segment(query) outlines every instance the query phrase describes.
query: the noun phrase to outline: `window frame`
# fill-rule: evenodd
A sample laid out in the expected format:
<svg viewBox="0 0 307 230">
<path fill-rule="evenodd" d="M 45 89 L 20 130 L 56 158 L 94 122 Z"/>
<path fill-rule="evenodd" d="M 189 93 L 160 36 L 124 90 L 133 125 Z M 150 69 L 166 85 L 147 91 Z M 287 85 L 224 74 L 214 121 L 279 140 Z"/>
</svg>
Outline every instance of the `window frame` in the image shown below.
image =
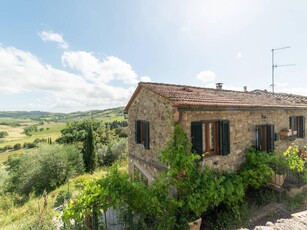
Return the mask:
<svg viewBox="0 0 307 230">
<path fill-rule="evenodd" d="M 135 123 L 135 138 L 136 144 L 140 144 L 144 146 L 145 149 L 149 149 L 150 139 L 149 127 L 149 123 L 148 121 L 140 120 L 136 120 Z"/>
<path fill-rule="evenodd" d="M 290 116 L 289 119 L 289 130 L 290 128 L 292 132 L 292 136 L 294 136 L 298 138 L 305 138 L 305 117 L 303 116 Z"/>
<path fill-rule="evenodd" d="M 192 150 L 201 155 L 205 154 L 205 157 L 208 156 L 226 155 L 230 154 L 230 122 L 227 120 L 205 120 L 201 121 L 191 121 L 191 134 Z M 210 133 L 210 124 L 214 124 L 214 129 L 213 127 L 214 132 L 213 136 Z M 210 143 L 213 137 L 213 144 L 214 148 L 212 151 L 210 148 Z"/>
<path fill-rule="evenodd" d="M 261 125 L 256 125 L 255 129 L 256 131 L 256 146 L 257 150 L 265 152 L 272 152 L 274 151 L 275 139 L 274 124 L 263 124 Z"/>
<path fill-rule="evenodd" d="M 204 121 L 203 123 L 202 121 L 203 135 L 203 152 L 205 152 L 207 156 L 218 155 L 219 147 L 218 128 L 218 121 Z M 209 129 L 211 128 L 210 125 L 213 125 L 212 130 Z M 213 146 L 213 149 L 212 151 L 211 146 Z M 213 133 L 212 135 L 212 131 L 213 129 Z M 212 144 L 213 141 L 213 145 Z"/>
</svg>

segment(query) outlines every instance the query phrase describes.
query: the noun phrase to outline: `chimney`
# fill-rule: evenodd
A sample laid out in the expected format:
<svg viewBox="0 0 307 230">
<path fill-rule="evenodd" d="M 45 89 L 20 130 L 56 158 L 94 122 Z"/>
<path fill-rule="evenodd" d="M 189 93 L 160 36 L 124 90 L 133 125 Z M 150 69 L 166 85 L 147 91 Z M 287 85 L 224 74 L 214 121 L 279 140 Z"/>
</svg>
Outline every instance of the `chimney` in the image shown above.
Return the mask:
<svg viewBox="0 0 307 230">
<path fill-rule="evenodd" d="M 223 83 L 216 83 L 216 89 L 218 90 L 222 90 L 222 87 Z"/>
<path fill-rule="evenodd" d="M 244 86 L 244 92 L 247 92 L 247 86 Z"/>
</svg>

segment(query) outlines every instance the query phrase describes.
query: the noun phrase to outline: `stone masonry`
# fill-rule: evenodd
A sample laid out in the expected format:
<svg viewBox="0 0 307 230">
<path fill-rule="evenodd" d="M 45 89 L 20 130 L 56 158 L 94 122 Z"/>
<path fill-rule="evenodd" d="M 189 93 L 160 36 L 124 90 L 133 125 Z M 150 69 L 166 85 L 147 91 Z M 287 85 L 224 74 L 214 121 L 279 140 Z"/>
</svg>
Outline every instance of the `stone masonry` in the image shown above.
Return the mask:
<svg viewBox="0 0 307 230">
<path fill-rule="evenodd" d="M 191 138 L 191 122 L 196 121 L 203 121 L 226 120 L 230 121 L 230 154 L 223 156 L 217 155 L 203 158 L 203 164 L 222 170 L 227 170 L 236 171 L 245 159 L 245 153 L 248 148 L 255 145 L 256 141 L 256 125 L 273 124 L 277 135 L 282 129 L 289 128 L 289 116 L 305 116 L 307 119 L 307 108 L 273 108 L 268 107 L 246 108 L 229 108 L 218 107 L 209 109 L 205 107 L 195 109 L 187 107 L 183 109 L 176 107 L 169 98 L 160 95 L 145 87 L 139 87 L 130 101 L 128 105 L 128 118 L 129 128 L 128 135 L 129 157 L 129 172 L 133 175 L 135 167 L 143 173 L 148 179 L 149 183 L 153 181 L 159 171 L 167 169 L 157 160 L 162 149 L 165 148 L 173 129 L 174 124 L 178 123 L 183 126 L 187 134 L 188 138 Z M 136 144 L 135 137 L 135 121 L 142 120 L 149 122 L 150 138 L 150 149 L 146 149 L 140 144 Z M 286 140 L 276 140 L 275 145 L 275 151 L 283 151 L 293 142 Z M 302 145 L 307 144 L 307 140 L 301 138 L 293 141 Z"/>
<path fill-rule="evenodd" d="M 256 145 L 256 125 L 274 124 L 275 132 L 276 133 L 285 128 L 289 128 L 289 117 L 293 115 L 297 116 L 300 115 L 307 117 L 307 111 L 303 109 L 292 109 L 283 110 L 276 109 L 272 110 L 247 110 L 229 111 L 225 110 L 211 111 L 186 111 L 181 113 L 182 120 L 180 122 L 187 132 L 188 137 L 191 137 L 191 122 L 194 121 L 219 120 L 230 120 L 230 154 L 225 156 L 218 155 L 204 158 L 204 163 L 209 166 L 223 170 L 227 170 L 236 171 L 245 159 L 245 153 L 248 148 Z M 275 151 L 284 151 L 292 142 L 285 140 L 275 141 Z M 296 142 L 303 143 L 307 143 L 305 139 L 296 139 Z"/>
<path fill-rule="evenodd" d="M 171 103 L 166 99 L 144 88 L 140 92 L 129 109 L 128 122 L 129 129 L 128 134 L 129 172 L 133 175 L 135 165 L 146 177 L 147 177 L 150 183 L 155 177 L 158 172 L 164 168 L 159 162 L 158 159 L 159 154 L 163 148 L 165 148 L 166 144 L 169 139 L 173 129 L 172 122 L 174 119 L 174 108 L 172 108 Z M 145 120 L 149 122 L 150 136 L 150 149 L 148 150 L 144 148 L 144 146 L 135 142 L 135 120 Z"/>
</svg>

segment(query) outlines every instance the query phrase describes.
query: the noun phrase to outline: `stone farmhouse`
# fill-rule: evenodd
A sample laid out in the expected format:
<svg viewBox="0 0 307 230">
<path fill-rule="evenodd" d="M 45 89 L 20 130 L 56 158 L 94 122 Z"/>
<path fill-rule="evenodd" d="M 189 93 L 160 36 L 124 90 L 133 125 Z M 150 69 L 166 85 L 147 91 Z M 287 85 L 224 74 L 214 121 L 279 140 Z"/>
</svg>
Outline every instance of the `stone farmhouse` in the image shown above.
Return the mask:
<svg viewBox="0 0 307 230">
<path fill-rule="evenodd" d="M 162 149 L 166 147 L 175 124 L 181 124 L 184 128 L 193 145 L 193 150 L 199 154 L 205 154 L 202 160 L 205 165 L 223 170 L 236 171 L 245 159 L 245 153 L 247 148 L 255 146 L 260 150 L 269 152 L 285 150 L 289 144 L 295 142 L 302 145 L 306 143 L 305 134 L 305 118 L 307 114 L 307 97 L 297 95 L 278 93 L 271 93 L 266 91 L 256 90 L 248 92 L 245 86 L 243 91 L 222 90 L 222 83 L 217 83 L 216 89 L 178 85 L 154 83 L 140 83 L 132 96 L 125 109 L 128 116 L 129 129 L 128 133 L 129 163 L 129 171 L 133 176 L 150 184 L 160 170 L 165 170 L 164 166 L 159 163 L 158 156 Z"/>
</svg>

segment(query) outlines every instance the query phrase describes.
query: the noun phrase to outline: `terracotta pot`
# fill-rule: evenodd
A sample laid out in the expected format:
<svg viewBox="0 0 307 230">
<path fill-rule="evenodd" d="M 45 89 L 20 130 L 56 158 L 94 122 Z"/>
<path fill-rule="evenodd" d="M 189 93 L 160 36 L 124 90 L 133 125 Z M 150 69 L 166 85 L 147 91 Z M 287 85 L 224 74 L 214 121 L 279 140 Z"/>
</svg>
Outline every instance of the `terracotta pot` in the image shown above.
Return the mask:
<svg viewBox="0 0 307 230">
<path fill-rule="evenodd" d="M 202 218 L 200 218 L 194 221 L 189 223 L 189 230 L 200 230 L 200 227 L 202 222 Z"/>
<path fill-rule="evenodd" d="M 273 172 L 271 179 L 272 184 L 273 184 L 278 187 L 281 187 L 284 183 L 286 176 L 285 174 L 281 175 L 274 173 Z"/>
</svg>

